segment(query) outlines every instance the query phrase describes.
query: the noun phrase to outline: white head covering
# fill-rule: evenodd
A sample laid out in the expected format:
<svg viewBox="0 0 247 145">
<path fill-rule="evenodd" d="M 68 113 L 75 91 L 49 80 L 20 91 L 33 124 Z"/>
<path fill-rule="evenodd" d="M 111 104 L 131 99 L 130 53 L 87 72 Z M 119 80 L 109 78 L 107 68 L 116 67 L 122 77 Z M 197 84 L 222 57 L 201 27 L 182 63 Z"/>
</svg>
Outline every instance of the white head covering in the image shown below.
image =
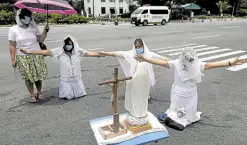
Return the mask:
<svg viewBox="0 0 247 145">
<path fill-rule="evenodd" d="M 21 20 L 19 16 L 21 12 L 22 9 L 19 9 L 16 14 L 16 19 L 15 17 L 17 25 L 21 27 L 23 24 L 21 21 Z M 30 23 L 29 22 L 29 27 L 34 27 L 32 28 L 38 29 L 38 28 L 35 22 L 33 17 L 32 16 Z"/>
<path fill-rule="evenodd" d="M 119 55 L 118 59 L 122 68 L 124 72 L 126 77 L 131 76 L 134 74 L 136 67 L 136 66 L 138 62 L 134 57 L 137 55 L 135 47 L 135 44 L 133 44 L 133 46 L 132 50 L 128 51 L 122 51 L 117 53 L 118 57 Z M 152 64 L 148 63 L 147 63 L 149 79 L 149 82 L 150 86 L 154 86 L 155 82 L 154 72 L 153 71 Z M 144 53 L 142 55 L 149 58 L 152 56 L 151 53 L 143 40 L 142 40 L 144 48 Z M 144 61 L 143 63 L 145 63 Z"/>
<path fill-rule="evenodd" d="M 200 83 L 202 79 L 201 78 L 203 75 L 200 68 L 200 62 L 197 56 L 196 55 L 195 51 L 191 48 L 188 47 L 183 50 L 181 55 L 180 55 L 178 64 L 177 69 L 178 67 L 178 73 L 182 80 L 183 81 L 190 81 L 191 83 L 196 82 L 196 83 Z"/>
<path fill-rule="evenodd" d="M 60 47 L 59 52 L 58 51 L 55 55 L 54 53 L 55 56 L 52 57 L 56 58 L 63 54 L 64 52 L 64 48 L 63 48 L 65 44 L 65 40 L 68 38 L 70 38 L 73 43 L 74 47 L 72 51 L 72 53 L 75 53 L 79 51 L 83 51 L 84 50 L 80 48 L 78 43 L 75 38 L 74 38 L 70 35 L 66 35 L 68 36 L 64 37 L 64 39 L 63 39 Z"/>
</svg>

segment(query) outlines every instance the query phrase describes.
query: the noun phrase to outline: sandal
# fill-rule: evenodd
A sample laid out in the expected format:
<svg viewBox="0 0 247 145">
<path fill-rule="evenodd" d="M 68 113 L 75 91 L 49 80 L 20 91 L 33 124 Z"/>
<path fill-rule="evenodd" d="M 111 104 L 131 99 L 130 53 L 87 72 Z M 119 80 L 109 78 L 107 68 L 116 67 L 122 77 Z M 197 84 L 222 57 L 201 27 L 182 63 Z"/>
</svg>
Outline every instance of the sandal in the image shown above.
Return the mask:
<svg viewBox="0 0 247 145">
<path fill-rule="evenodd" d="M 43 92 L 38 92 L 37 95 L 36 99 L 40 100 L 44 99 Z"/>
<path fill-rule="evenodd" d="M 37 102 L 36 97 L 35 95 L 31 95 L 29 101 L 31 103 L 36 103 Z"/>
</svg>

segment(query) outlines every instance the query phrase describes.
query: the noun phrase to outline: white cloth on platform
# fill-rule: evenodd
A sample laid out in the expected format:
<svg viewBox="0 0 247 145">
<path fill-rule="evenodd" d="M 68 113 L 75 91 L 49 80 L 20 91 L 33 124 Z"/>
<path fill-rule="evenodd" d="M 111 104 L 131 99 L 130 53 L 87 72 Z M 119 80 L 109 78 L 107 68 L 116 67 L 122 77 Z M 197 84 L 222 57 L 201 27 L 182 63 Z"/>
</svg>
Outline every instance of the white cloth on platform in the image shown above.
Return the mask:
<svg viewBox="0 0 247 145">
<path fill-rule="evenodd" d="M 58 59 L 60 64 L 60 78 L 59 93 L 59 97 L 61 98 L 65 98 L 70 99 L 85 96 L 86 94 L 84 85 L 82 80 L 81 69 L 81 62 L 86 50 L 80 48 L 76 40 L 71 36 L 68 36 L 63 40 L 67 39 L 69 37 L 72 41 L 74 45 L 74 48 L 71 54 L 66 54 L 63 48 L 64 44 L 64 40 L 63 42 L 62 46 L 54 49 L 51 49 L 50 51 L 54 59 Z"/>
<path fill-rule="evenodd" d="M 151 64 L 144 62 L 139 62 L 134 58 L 136 54 L 135 46 L 133 46 L 133 49 L 129 51 L 117 51 L 116 54 L 119 62 L 123 70 L 126 77 L 131 76 L 133 77 L 132 80 L 126 81 L 125 100 L 125 108 L 129 113 L 127 120 L 130 124 L 137 125 L 142 125 L 147 123 L 147 111 L 148 107 L 149 91 L 151 86 L 154 86 L 155 82 L 154 72 L 153 71 L 152 64 Z M 160 56 L 152 52 L 151 53 L 143 41 L 144 48 L 144 52 L 145 53 L 141 54 L 149 58 L 156 58 L 156 59 L 160 58 Z"/>
<path fill-rule="evenodd" d="M 113 123 L 113 119 L 112 116 L 103 118 L 99 118 L 94 120 L 90 120 L 90 124 L 97 142 L 99 145 L 118 144 L 125 141 L 131 140 L 137 137 L 148 134 L 152 133 L 161 132 L 167 133 L 167 137 L 169 136 L 168 133 L 168 131 L 166 129 L 158 120 L 152 113 L 148 112 L 148 119 L 152 126 L 152 129 L 135 134 L 133 134 L 129 131 L 126 132 L 128 133 L 111 139 L 105 140 L 103 138 L 99 130 L 99 128 Z M 122 122 L 126 119 L 127 115 L 128 114 L 120 114 L 119 117 L 119 121 Z"/>
<path fill-rule="evenodd" d="M 168 61 L 169 67 L 170 69 L 174 69 L 174 82 L 172 86 L 171 95 L 170 97 L 171 101 L 170 108 L 165 112 L 167 113 L 169 118 L 170 118 L 174 121 L 184 126 L 184 127 L 190 124 L 199 120 L 200 120 L 200 118 L 201 112 L 197 112 L 198 95 L 197 92 L 197 83 L 201 82 L 202 71 L 204 71 L 205 63 L 200 61 L 199 62 L 195 56 L 194 58 L 193 67 L 195 68 L 194 72 L 188 71 L 186 71 L 190 73 L 189 75 L 185 73 L 181 73 L 182 69 L 181 68 L 182 64 L 181 62 L 181 58 L 177 60 Z M 191 68 L 188 63 L 185 68 Z M 184 110 L 183 115 L 181 115 L 181 110 Z"/>
</svg>

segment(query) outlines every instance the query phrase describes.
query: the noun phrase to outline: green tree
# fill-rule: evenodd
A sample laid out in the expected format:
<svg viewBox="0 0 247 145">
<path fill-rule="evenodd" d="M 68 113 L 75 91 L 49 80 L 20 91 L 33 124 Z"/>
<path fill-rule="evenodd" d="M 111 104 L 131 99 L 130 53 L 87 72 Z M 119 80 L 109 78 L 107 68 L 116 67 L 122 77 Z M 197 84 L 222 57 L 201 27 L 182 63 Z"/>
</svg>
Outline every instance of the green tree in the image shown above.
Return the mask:
<svg viewBox="0 0 247 145">
<path fill-rule="evenodd" d="M 220 2 L 216 3 L 219 9 L 220 13 L 220 14 L 224 14 L 222 13 L 231 7 L 228 3 L 229 2 L 225 0 L 221 0 L 223 1 L 218 1 Z"/>
<path fill-rule="evenodd" d="M 241 8 L 247 8 L 247 0 L 241 0 L 240 5 Z"/>
</svg>

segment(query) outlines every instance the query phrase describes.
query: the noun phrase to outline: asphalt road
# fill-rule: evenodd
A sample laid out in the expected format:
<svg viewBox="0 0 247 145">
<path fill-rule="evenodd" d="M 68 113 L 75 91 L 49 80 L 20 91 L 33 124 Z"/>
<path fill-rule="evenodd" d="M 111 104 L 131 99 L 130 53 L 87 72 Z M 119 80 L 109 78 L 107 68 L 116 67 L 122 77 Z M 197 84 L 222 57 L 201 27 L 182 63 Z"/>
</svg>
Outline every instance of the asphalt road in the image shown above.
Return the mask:
<svg viewBox="0 0 247 145">
<path fill-rule="evenodd" d="M 67 101 L 58 99 L 59 66 L 57 62 L 46 56 L 49 72 L 49 78 L 44 81 L 44 91 L 45 95 L 48 99 L 37 104 L 28 104 L 28 94 L 23 82 L 18 76 L 15 76 L 14 71 L 11 66 L 8 48 L 7 34 L 8 29 L 4 28 L 0 28 L 0 42 L 1 46 L 0 63 L 0 145 L 74 145 L 78 144 L 83 145 L 92 145 L 97 144 L 89 124 L 89 120 L 100 117 L 112 115 L 110 104 L 111 89 L 105 86 L 98 86 L 98 82 L 107 79 L 112 78 L 113 69 L 118 66 L 118 62 L 116 58 L 107 57 L 105 58 L 87 58 L 83 59 L 82 66 L 83 81 L 87 89 L 87 96 L 83 98 Z M 98 51 L 104 50 L 105 51 L 128 50 L 132 49 L 134 38 L 143 38 L 150 50 L 173 59 L 178 58 L 180 49 L 187 46 L 194 47 L 201 60 L 206 61 L 212 61 L 223 60 L 239 56 L 246 57 L 247 33 L 246 26 L 247 20 L 239 20 L 229 21 L 214 22 L 181 23 L 170 23 L 165 26 L 159 26 L 137 27 L 127 24 L 123 24 L 118 26 L 110 25 L 84 25 L 80 26 L 76 25 L 60 27 L 52 27 L 46 42 L 49 49 L 61 46 L 61 40 L 68 34 L 72 35 L 78 40 L 81 47 Z M 198 110 L 203 112 L 201 120 L 197 123 L 187 127 L 184 131 L 180 132 L 167 128 L 170 135 L 169 139 L 162 140 L 157 144 L 178 145 L 238 145 L 247 144 L 247 112 L 247 87 L 246 83 L 247 77 L 247 65 L 237 67 L 216 69 L 204 72 L 203 83 L 199 84 L 198 91 L 199 99 Z M 173 71 L 155 65 L 154 69 L 156 78 L 156 84 L 151 93 L 152 98 L 149 104 L 149 111 L 156 115 L 167 110 L 170 102 L 170 91 L 173 81 Z M 119 111 L 124 113 L 124 87 L 119 87 Z M 120 75 L 123 76 L 122 70 Z"/>
</svg>

